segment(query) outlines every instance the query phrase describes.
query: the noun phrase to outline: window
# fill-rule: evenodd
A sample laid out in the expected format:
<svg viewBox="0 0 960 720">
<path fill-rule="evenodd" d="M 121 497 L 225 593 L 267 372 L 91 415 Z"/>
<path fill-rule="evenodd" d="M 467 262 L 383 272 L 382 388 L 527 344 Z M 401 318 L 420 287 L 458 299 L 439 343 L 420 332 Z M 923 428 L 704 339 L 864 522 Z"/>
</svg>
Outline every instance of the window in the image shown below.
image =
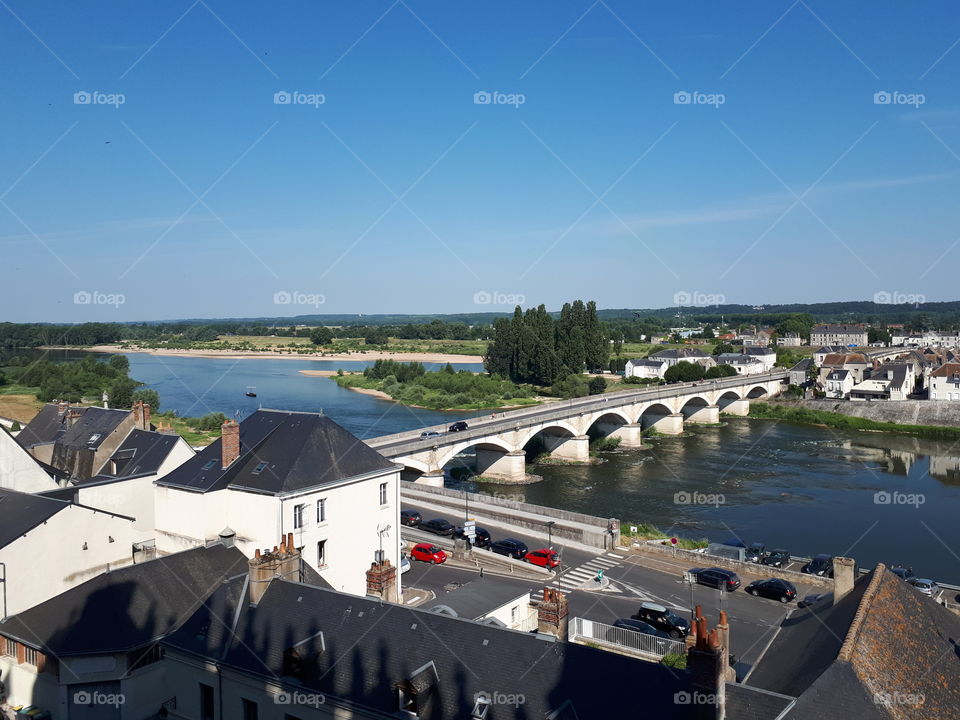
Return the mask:
<svg viewBox="0 0 960 720">
<path fill-rule="evenodd" d="M 326 513 L 326 499 L 322 498 L 317 501 L 317 523 L 322 523 L 327 521 Z"/>
<path fill-rule="evenodd" d="M 199 682 L 200 698 L 200 720 L 214 720 L 214 687 Z"/>
<path fill-rule="evenodd" d="M 38 652 L 35 648 L 25 647 L 24 650 L 24 662 L 32 665 L 36 667 L 38 664 Z"/>
<path fill-rule="evenodd" d="M 259 475 L 263 470 L 267 468 L 268 463 L 264 462 L 260 462 L 254 469 L 252 472 L 253 475 Z"/>
<path fill-rule="evenodd" d="M 317 543 L 317 567 L 322 567 L 326 565 L 326 559 L 325 550 L 326 540 L 322 540 Z"/>
<path fill-rule="evenodd" d="M 8 656 L 15 657 L 17 656 L 17 644 L 14 640 L 7 638 L 4 645 L 4 654 Z"/>
<path fill-rule="evenodd" d="M 209 460 L 208 462 L 203 465 L 202 469 L 205 470 L 209 470 L 213 468 L 216 464 L 216 460 Z"/>
<path fill-rule="evenodd" d="M 388 483 L 380 483 L 380 505 L 387 505 L 387 493 Z"/>
<path fill-rule="evenodd" d="M 258 707 L 256 702 L 244 698 L 241 699 L 242 705 L 242 716 L 243 720 L 258 720 Z"/>
<path fill-rule="evenodd" d="M 294 529 L 300 529 L 304 527 L 304 510 L 305 506 L 301 504 L 294 507 L 293 516 L 293 525 Z"/>
</svg>

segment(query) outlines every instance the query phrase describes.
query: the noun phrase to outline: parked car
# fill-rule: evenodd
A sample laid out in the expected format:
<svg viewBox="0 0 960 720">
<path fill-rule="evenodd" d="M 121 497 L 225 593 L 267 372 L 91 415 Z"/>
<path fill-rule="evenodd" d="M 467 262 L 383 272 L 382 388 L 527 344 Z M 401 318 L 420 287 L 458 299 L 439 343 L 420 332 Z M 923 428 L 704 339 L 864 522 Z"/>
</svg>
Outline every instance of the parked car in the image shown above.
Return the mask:
<svg viewBox="0 0 960 720">
<path fill-rule="evenodd" d="M 458 421 L 451 424 L 448 429 L 449 432 L 456 432 L 463 431 L 468 429 L 468 424 L 464 421 Z"/>
<path fill-rule="evenodd" d="M 761 560 L 761 564 L 781 568 L 786 567 L 791 561 L 791 557 L 789 551 L 782 549 L 775 549 L 767 553 L 765 557 Z"/>
<path fill-rule="evenodd" d="M 722 544 L 727 546 L 741 548 L 746 549 L 747 546 L 739 538 L 733 537 L 723 542 Z"/>
<path fill-rule="evenodd" d="M 419 523 L 419 529 L 442 536 L 452 536 L 456 528 L 449 522 L 442 518 L 438 518 Z"/>
<path fill-rule="evenodd" d="M 818 593 L 816 594 L 811 594 L 806 596 L 797 603 L 797 607 L 802 608 L 812 607 L 821 603 L 828 602 L 832 602 L 833 593 Z"/>
<path fill-rule="evenodd" d="M 548 548 L 542 548 L 527 553 L 523 559 L 532 564 L 549 569 L 553 569 L 559 566 L 560 562 L 558 553 Z"/>
<path fill-rule="evenodd" d="M 812 558 L 810 562 L 803 565 L 801 569 L 803 573 L 833 578 L 833 557 L 827 554 L 818 554 Z"/>
<path fill-rule="evenodd" d="M 667 634 L 642 621 L 630 618 L 622 618 L 617 620 L 613 623 L 613 627 L 656 638 L 655 645 L 657 652 L 665 654 L 670 649 L 670 644 L 666 641 L 671 638 Z M 608 641 L 615 642 L 621 639 L 621 634 L 611 630 L 606 635 Z"/>
<path fill-rule="evenodd" d="M 686 637 L 690 631 L 690 623 L 685 619 L 666 607 L 653 602 L 642 602 L 637 613 L 631 616 L 632 619 L 642 621 L 673 638 L 678 639 Z"/>
<path fill-rule="evenodd" d="M 424 439 L 432 437 L 439 437 L 440 433 L 436 431 L 425 431 L 420 434 L 420 439 Z"/>
<path fill-rule="evenodd" d="M 491 539 L 490 533 L 484 528 L 477 526 L 475 529 L 475 537 L 472 543 L 474 547 L 483 548 L 489 546 Z M 462 526 L 457 526 L 453 534 L 454 539 L 464 537 L 464 530 Z"/>
<path fill-rule="evenodd" d="M 411 563 L 409 559 L 405 553 L 401 553 L 400 560 L 400 569 L 401 575 L 411 569 Z"/>
<path fill-rule="evenodd" d="M 401 509 L 400 514 L 400 518 L 401 524 L 411 527 L 416 527 L 420 525 L 422 521 L 422 515 L 417 511 L 409 509 Z"/>
<path fill-rule="evenodd" d="M 889 568 L 895 575 L 908 582 L 912 582 L 916 577 L 911 568 L 906 568 L 902 566 L 894 566 Z"/>
<path fill-rule="evenodd" d="M 796 599 L 797 593 L 795 586 L 788 581 L 776 578 L 769 578 L 771 579 L 759 580 L 750 583 L 744 590 L 754 596 L 760 596 L 772 599 L 778 600 L 782 603 L 786 603 Z"/>
<path fill-rule="evenodd" d="M 491 543 L 488 549 L 495 553 L 511 557 L 515 559 L 523 559 L 529 551 L 527 546 L 521 541 L 514 538 L 505 538 Z"/>
<path fill-rule="evenodd" d="M 806 596 L 796 604 L 798 608 L 808 608 L 823 603 L 832 603 L 833 593 L 819 593 L 815 594 L 811 594 Z"/>
<path fill-rule="evenodd" d="M 744 560 L 748 562 L 759 563 L 763 560 L 766 555 L 764 543 L 755 542 L 745 549 Z"/>
<path fill-rule="evenodd" d="M 697 583 L 730 591 L 736 590 L 741 584 L 740 580 L 736 573 L 732 571 L 719 568 L 694 568 L 689 571 L 694 576 Z"/>
<path fill-rule="evenodd" d="M 924 595 L 935 598 L 940 594 L 941 589 L 935 582 L 930 579 L 922 578 L 914 578 L 910 582 L 917 591 Z"/>
<path fill-rule="evenodd" d="M 445 562 L 447 558 L 445 551 L 431 543 L 419 543 L 411 550 L 411 557 L 415 560 L 436 564 L 440 564 Z"/>
</svg>

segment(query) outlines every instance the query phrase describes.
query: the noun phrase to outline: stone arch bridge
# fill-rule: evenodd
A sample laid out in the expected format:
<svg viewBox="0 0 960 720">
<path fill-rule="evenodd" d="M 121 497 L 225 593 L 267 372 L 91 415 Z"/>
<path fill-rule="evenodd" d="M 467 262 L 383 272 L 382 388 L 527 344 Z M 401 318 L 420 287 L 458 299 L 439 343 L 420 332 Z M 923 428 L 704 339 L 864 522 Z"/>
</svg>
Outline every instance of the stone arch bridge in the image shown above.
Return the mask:
<svg viewBox="0 0 960 720">
<path fill-rule="evenodd" d="M 476 453 L 478 474 L 504 482 L 523 482 L 526 478 L 525 447 L 536 437 L 553 457 L 575 462 L 588 460 L 590 436 L 620 437 L 622 447 L 642 447 L 642 432 L 653 430 L 661 434 L 681 434 L 685 424 L 717 424 L 722 413 L 743 416 L 749 414 L 749 400 L 777 396 L 786 385 L 787 371 L 777 370 L 768 373 L 618 392 L 504 412 L 470 420 L 468 430 L 449 433 L 445 425 L 367 439 L 367 444 L 406 469 L 422 475 L 415 481 L 442 487 L 444 466 L 460 453 L 473 448 Z M 437 431 L 439 435 L 421 438 L 423 431 Z"/>
</svg>

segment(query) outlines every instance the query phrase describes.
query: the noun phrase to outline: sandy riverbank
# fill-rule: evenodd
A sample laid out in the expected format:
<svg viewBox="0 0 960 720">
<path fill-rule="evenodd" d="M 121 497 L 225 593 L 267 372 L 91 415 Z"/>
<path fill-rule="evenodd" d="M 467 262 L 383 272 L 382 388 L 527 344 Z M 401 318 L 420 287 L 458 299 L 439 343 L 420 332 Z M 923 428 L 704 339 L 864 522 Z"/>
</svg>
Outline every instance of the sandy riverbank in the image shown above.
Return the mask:
<svg viewBox="0 0 960 720">
<path fill-rule="evenodd" d="M 360 362 L 381 359 L 389 359 L 402 362 L 445 363 L 483 363 L 483 356 L 438 353 L 374 351 L 330 354 L 314 353 L 304 354 L 273 351 L 198 350 L 194 349 L 138 349 L 124 348 L 118 345 L 97 345 L 85 349 L 93 352 L 116 353 L 144 353 L 159 356 L 194 357 L 229 359 L 244 359 L 248 358 L 318 360 L 341 362 L 356 361 Z M 76 348 L 42 348 L 46 349 L 78 349 Z"/>
</svg>

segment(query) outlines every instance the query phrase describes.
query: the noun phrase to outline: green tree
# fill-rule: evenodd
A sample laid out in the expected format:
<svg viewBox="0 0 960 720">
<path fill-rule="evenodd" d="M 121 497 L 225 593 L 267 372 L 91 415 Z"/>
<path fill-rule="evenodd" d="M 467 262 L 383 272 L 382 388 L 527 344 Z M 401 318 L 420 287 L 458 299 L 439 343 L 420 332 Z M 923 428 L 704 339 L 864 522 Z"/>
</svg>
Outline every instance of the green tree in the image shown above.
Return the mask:
<svg viewBox="0 0 960 720">
<path fill-rule="evenodd" d="M 112 355 L 108 362 L 109 366 L 118 373 L 127 374 L 130 366 L 128 358 L 124 355 Z"/>
<path fill-rule="evenodd" d="M 735 376 L 737 373 L 735 368 L 726 364 L 719 364 L 707 369 L 704 375 L 704 379 L 716 379 Z"/>
<path fill-rule="evenodd" d="M 868 343 L 883 342 L 889 344 L 891 341 L 891 335 L 886 328 L 870 328 L 868 331 Z"/>
<path fill-rule="evenodd" d="M 131 405 L 141 402 L 150 406 L 151 414 L 155 414 L 159 412 L 160 408 L 160 398 L 158 392 L 152 389 L 145 388 L 136 391 L 132 394 L 131 401 Z"/>
<path fill-rule="evenodd" d="M 132 408 L 133 396 L 138 384 L 133 380 L 126 377 L 114 379 L 108 389 L 109 399 L 110 405 L 115 408 Z"/>
<path fill-rule="evenodd" d="M 597 395 L 602 394 L 606 391 L 607 385 L 606 380 L 602 377 L 597 376 L 592 378 L 589 382 L 588 387 L 588 391 L 590 395 Z"/>
<path fill-rule="evenodd" d="M 611 332 L 612 345 L 614 353 L 618 358 L 621 354 L 625 339 L 624 332 L 618 329 Z"/>
<path fill-rule="evenodd" d="M 607 364 L 610 352 L 609 338 L 605 327 L 599 320 L 595 301 L 589 301 L 586 305 L 584 316 L 584 359 L 588 370 L 592 371 L 604 368 Z"/>
<path fill-rule="evenodd" d="M 735 350 L 734 346 L 728 343 L 719 343 L 713 347 L 712 356 L 717 356 L 721 354 L 734 352 Z"/>
<path fill-rule="evenodd" d="M 365 344 L 370 345 L 384 345 L 388 343 L 389 339 L 388 331 L 381 327 L 375 327 L 369 329 L 364 335 Z"/>
<path fill-rule="evenodd" d="M 698 363 L 693 363 L 686 361 L 680 361 L 667 369 L 664 375 L 664 380 L 669 383 L 682 382 L 690 382 L 704 379 L 705 373 L 703 366 Z"/>
<path fill-rule="evenodd" d="M 318 346 L 322 346 L 329 345 L 333 340 L 333 333 L 331 329 L 325 326 L 321 326 L 312 329 L 309 336 L 312 343 Z"/>
</svg>

